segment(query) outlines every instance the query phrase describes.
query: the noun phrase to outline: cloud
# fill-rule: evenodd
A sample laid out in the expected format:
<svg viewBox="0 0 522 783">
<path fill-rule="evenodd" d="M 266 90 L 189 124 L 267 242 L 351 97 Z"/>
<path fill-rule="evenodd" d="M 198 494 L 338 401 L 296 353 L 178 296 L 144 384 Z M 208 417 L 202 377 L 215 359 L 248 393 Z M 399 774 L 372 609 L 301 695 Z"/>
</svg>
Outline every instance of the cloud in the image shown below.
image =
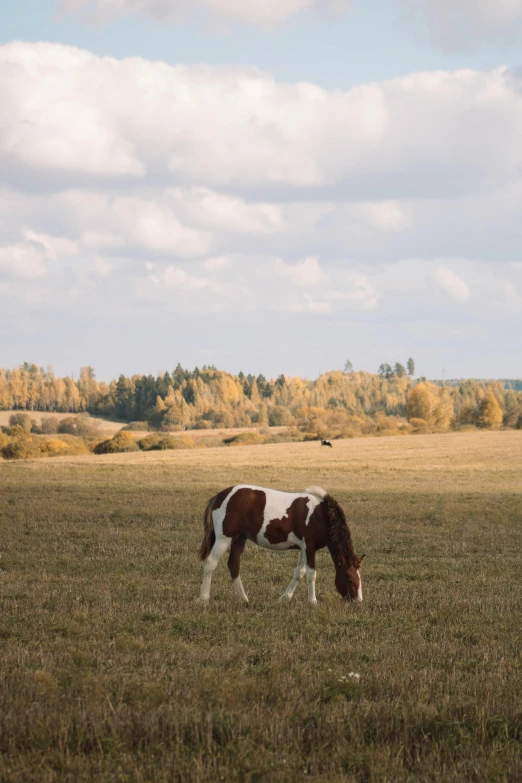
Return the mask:
<svg viewBox="0 0 522 783">
<path fill-rule="evenodd" d="M 17 244 L 0 247 L 0 273 L 4 274 L 10 277 L 14 277 L 30 279 L 44 277 L 47 273 L 45 262 L 45 253 L 37 249 L 32 243 L 19 243 Z"/>
<path fill-rule="evenodd" d="M 203 187 L 169 189 L 166 194 L 170 202 L 184 215 L 190 220 L 204 228 L 230 232 L 237 232 L 250 235 L 261 235 L 271 233 L 280 229 L 283 223 L 280 206 L 274 204 L 266 203 L 247 203 L 241 199 Z"/>
<path fill-rule="evenodd" d="M 172 203 L 188 194 L 186 213 L 199 211 L 209 227 L 262 235 L 281 228 L 281 211 L 273 204 L 275 193 L 289 201 L 302 191 L 335 201 L 382 202 L 358 217 L 389 231 L 403 230 L 405 217 L 395 209 L 399 199 L 472 193 L 510 182 L 522 164 L 522 95 L 513 74 L 502 67 L 485 73 L 470 71 L 419 73 L 379 83 L 359 85 L 347 91 L 330 91 L 308 83 L 279 84 L 268 74 L 250 68 L 168 65 L 136 58 L 120 60 L 103 58 L 63 45 L 11 43 L 0 48 L 0 100 L 3 110 L 0 125 L 0 174 L 18 187 L 49 190 L 81 185 L 106 189 L 126 187 L 170 187 Z"/>
<path fill-rule="evenodd" d="M 0 275 L 27 280 L 32 280 L 45 277 L 49 274 L 48 261 L 55 261 L 61 257 L 71 257 L 77 255 L 78 248 L 76 243 L 64 238 L 38 234 L 29 229 L 24 232 L 24 240 L 16 243 L 0 246 Z"/>
<path fill-rule="evenodd" d="M 450 294 L 456 301 L 463 302 L 467 302 L 470 296 L 469 289 L 466 283 L 452 271 L 445 267 L 438 267 L 435 272 L 434 277 L 444 290 Z"/>
<path fill-rule="evenodd" d="M 65 12 L 82 13 L 86 18 L 96 22 L 102 22 L 125 14 L 136 13 L 151 17 L 160 21 L 183 22 L 199 10 L 207 13 L 213 22 L 237 22 L 266 29 L 282 24 L 302 11 L 313 10 L 323 13 L 339 16 L 347 12 L 351 6 L 349 0 L 93 0 L 62 0 L 60 6 Z"/>
<path fill-rule="evenodd" d="M 350 274 L 346 282 L 346 289 L 337 291 L 330 295 L 331 299 L 345 300 L 353 303 L 357 305 L 362 309 L 367 310 L 375 309 L 379 300 L 379 296 L 373 285 L 365 275 L 359 274 Z"/>
<path fill-rule="evenodd" d="M 454 333 L 441 328 L 451 312 L 463 333 L 474 334 L 473 323 L 509 324 L 515 335 L 521 314 L 522 91 L 517 72 L 506 70 L 417 73 L 398 79 L 331 92 L 312 84 L 281 84 L 268 74 L 250 68 L 178 67 L 136 58 L 115 60 L 57 44 L 13 44 L 0 48 L 0 124 L 0 305 L 6 334 L 40 315 L 50 325 L 58 312 L 74 334 L 114 317 L 114 339 L 133 325 L 135 340 L 151 349 L 153 327 L 168 329 L 174 321 L 184 344 L 193 338 L 195 349 L 184 361 L 201 364 L 197 346 L 246 339 L 257 348 L 270 338 L 277 347 L 266 353 L 283 357 L 287 336 L 298 332 L 307 343 L 317 337 L 344 356 L 345 332 L 326 325 L 350 320 L 370 356 L 386 340 L 395 345 L 399 334 L 407 335 L 404 356 L 411 355 L 408 340 L 426 334 L 419 325 L 438 323 L 437 335 Z M 466 307 L 441 308 L 441 293 L 448 300 Z M 78 108 L 79 127 L 68 105 Z M 91 147 L 83 138 L 92 131 Z"/>
<path fill-rule="evenodd" d="M 452 50 L 467 49 L 472 42 L 481 41 L 518 40 L 522 31 L 522 0 L 402 0 L 403 3 L 422 13 L 426 20 L 435 41 L 445 49 Z"/>
<path fill-rule="evenodd" d="M 170 265 L 163 267 L 157 264 L 147 262 L 146 267 L 148 274 L 148 278 L 155 286 L 165 286 L 183 291 L 193 291 L 208 287 L 210 283 L 209 279 L 189 274 L 185 269 Z"/>
<path fill-rule="evenodd" d="M 312 257 L 308 257 L 293 264 L 288 264 L 280 259 L 276 259 L 275 264 L 275 270 L 278 275 L 291 281 L 293 285 L 301 287 L 311 287 L 319 285 L 328 281 L 329 277 L 321 268 L 317 258 Z"/>
<path fill-rule="evenodd" d="M 207 259 L 201 263 L 202 267 L 207 270 L 213 271 L 225 268 L 232 266 L 233 262 L 229 256 L 215 256 Z"/>
</svg>

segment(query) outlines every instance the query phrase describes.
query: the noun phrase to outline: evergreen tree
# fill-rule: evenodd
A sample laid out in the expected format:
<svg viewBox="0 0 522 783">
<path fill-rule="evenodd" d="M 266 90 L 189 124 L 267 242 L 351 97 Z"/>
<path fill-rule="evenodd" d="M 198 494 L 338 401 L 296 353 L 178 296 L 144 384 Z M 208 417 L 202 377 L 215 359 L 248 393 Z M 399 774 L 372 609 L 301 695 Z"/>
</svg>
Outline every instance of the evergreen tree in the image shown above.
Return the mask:
<svg viewBox="0 0 522 783">
<path fill-rule="evenodd" d="M 409 376 L 413 378 L 415 371 L 415 364 L 413 358 L 410 357 L 407 362 L 407 371 Z"/>
</svg>

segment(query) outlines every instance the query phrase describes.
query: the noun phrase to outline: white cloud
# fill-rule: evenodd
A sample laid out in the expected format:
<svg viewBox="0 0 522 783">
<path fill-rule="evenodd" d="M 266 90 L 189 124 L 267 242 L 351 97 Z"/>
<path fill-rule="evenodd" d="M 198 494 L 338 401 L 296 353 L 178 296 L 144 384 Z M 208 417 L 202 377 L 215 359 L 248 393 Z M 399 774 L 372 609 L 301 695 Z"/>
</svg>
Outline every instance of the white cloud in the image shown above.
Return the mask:
<svg viewBox="0 0 522 783">
<path fill-rule="evenodd" d="M 499 298 L 495 299 L 494 303 L 496 306 L 513 313 L 522 313 L 522 294 L 512 282 L 504 282 L 501 286 L 500 294 Z"/>
<path fill-rule="evenodd" d="M 408 227 L 410 220 L 404 208 L 398 201 L 392 200 L 380 201 L 358 203 L 346 205 L 344 209 L 347 216 L 363 226 L 382 231 L 393 232 L 399 232 L 404 230 Z"/>
<path fill-rule="evenodd" d="M 217 192 L 207 188 L 200 187 L 187 189 L 180 188 L 168 190 L 167 195 L 173 204 L 192 222 L 205 228 L 255 235 L 269 234 L 280 229 L 283 223 L 281 211 L 278 205 L 267 203 L 247 203 L 241 199 Z"/>
<path fill-rule="evenodd" d="M 366 310 L 371 310 L 376 308 L 379 300 L 379 296 L 374 286 L 366 276 L 360 273 L 349 273 L 345 279 L 339 282 L 339 287 L 334 291 L 327 292 L 326 298 L 333 302 L 341 304 L 348 302 L 355 304 L 361 309 Z"/>
<path fill-rule="evenodd" d="M 201 266 L 205 269 L 209 271 L 213 271 L 225 268 L 232 266 L 233 262 L 229 256 L 218 256 L 209 258 L 202 262 Z"/>
<path fill-rule="evenodd" d="M 148 278 L 155 286 L 165 286 L 183 291 L 191 291 L 203 289 L 210 285 L 210 281 L 206 278 L 196 276 L 190 274 L 182 268 L 170 265 L 163 267 L 157 264 L 151 263 L 147 263 L 146 268 L 148 272 Z"/>
<path fill-rule="evenodd" d="M 135 245 L 158 254 L 171 255 L 178 255 L 184 257 L 199 256 L 208 253 L 210 249 L 210 238 L 208 234 L 184 226 L 180 223 L 175 214 L 168 206 L 153 200 L 131 197 L 122 197 L 114 200 L 111 206 L 112 217 L 121 233 L 131 245 Z"/>
<path fill-rule="evenodd" d="M 183 22 L 195 12 L 202 10 L 209 13 L 212 19 L 218 22 L 238 22 L 263 28 L 269 28 L 281 24 L 304 10 L 315 10 L 321 13 L 330 13 L 338 16 L 344 14 L 350 7 L 348 0 L 93 0 L 62 0 L 61 7 L 65 12 L 82 12 L 89 18 L 95 21 L 105 21 L 116 16 L 131 13 L 139 13 L 164 21 Z"/>
<path fill-rule="evenodd" d="M 470 71 L 419 73 L 380 83 L 364 84 L 347 91 L 330 91 L 311 84 L 278 84 L 270 75 L 246 67 L 172 66 L 136 58 L 121 60 L 103 58 L 62 45 L 13 43 L 0 47 L 0 169 L 19 182 L 45 182 L 46 188 L 63 186 L 63 178 L 86 185 L 95 177 L 99 187 L 114 187 L 123 181 L 144 187 L 171 185 L 175 201 L 181 187 L 189 192 L 188 212 L 200 203 L 202 218 L 209 226 L 260 234 L 280 230 L 280 210 L 270 203 L 241 204 L 241 193 L 251 189 L 270 193 L 314 188 L 333 191 L 336 200 L 381 201 L 381 206 L 365 216 L 388 230 L 400 230 L 405 218 L 394 209 L 398 194 L 424 196 L 462 193 L 510 182 L 522 164 L 522 96 L 511 73 L 501 68 L 482 73 Z"/>
<path fill-rule="evenodd" d="M 55 261 L 61 258 L 69 258 L 78 254 L 77 244 L 65 238 L 39 234 L 29 229 L 24 231 L 24 240 L 11 244 L 0 246 L 0 272 L 14 278 L 20 278 L 28 280 L 45 277 L 48 273 L 49 261 Z"/>
<path fill-rule="evenodd" d="M 275 270 L 278 275 L 291 281 L 292 284 L 301 287 L 311 287 L 319 285 L 328 281 L 329 279 L 328 275 L 322 270 L 317 258 L 313 257 L 308 257 L 293 264 L 287 264 L 280 259 L 276 259 L 275 264 Z"/>
<path fill-rule="evenodd" d="M 0 271 L 1 313 L 11 307 L 9 324 L 23 324 L 21 302 L 37 304 L 39 313 L 68 312 L 71 323 L 93 323 L 98 315 L 130 316 L 144 334 L 162 317 L 182 320 L 217 313 L 237 324 L 236 313 L 265 336 L 266 324 L 284 323 L 285 335 L 299 318 L 306 341 L 314 336 L 305 324 L 330 323 L 341 315 L 359 322 L 379 324 L 365 350 L 372 351 L 384 332 L 395 345 L 399 321 L 410 339 L 420 321 L 441 322 L 454 308 L 441 308 L 441 294 L 467 306 L 458 309 L 458 321 L 497 319 L 502 311 L 513 323 L 520 313 L 522 177 L 522 92 L 515 73 L 502 69 L 481 73 L 470 71 L 425 73 L 333 92 L 310 84 L 279 84 L 268 74 L 248 68 L 176 67 L 139 59 L 115 60 L 52 44 L 12 44 L 0 48 L 0 100 L 9 108 L 0 115 Z M 90 151 L 86 149 L 80 127 L 78 149 L 74 147 L 76 120 L 67 112 L 49 124 L 56 107 L 70 102 L 97 120 Z M 219 319 L 214 319 L 211 338 L 225 342 Z M 337 332 L 328 337 L 345 352 Z M 209 329 L 197 339 L 207 343 Z"/>
<path fill-rule="evenodd" d="M 310 294 L 305 294 L 303 297 L 297 300 L 292 300 L 282 303 L 281 309 L 291 312 L 303 312 L 318 313 L 318 314 L 331 312 L 332 307 L 329 302 L 315 300 Z"/>
<path fill-rule="evenodd" d="M 46 234 L 39 234 L 29 229 L 25 233 L 26 240 L 30 243 L 40 247 L 46 256 L 54 260 L 65 257 L 73 257 L 79 254 L 79 250 L 78 243 L 64 237 L 53 236 Z"/>
<path fill-rule="evenodd" d="M 522 0 L 402 0 L 402 2 L 419 11 L 424 15 L 435 40 L 445 48 L 450 49 L 466 48 L 473 40 L 492 40 L 516 38 L 522 30 Z"/>
<path fill-rule="evenodd" d="M 433 275 L 442 288 L 446 291 L 456 300 L 460 302 L 467 302 L 470 296 L 468 285 L 458 276 L 451 270 L 445 267 L 438 267 Z"/>
<path fill-rule="evenodd" d="M 31 279 L 44 277 L 47 274 L 45 253 L 38 249 L 33 243 L 27 242 L 0 247 L 0 272 L 12 277 Z"/>
</svg>

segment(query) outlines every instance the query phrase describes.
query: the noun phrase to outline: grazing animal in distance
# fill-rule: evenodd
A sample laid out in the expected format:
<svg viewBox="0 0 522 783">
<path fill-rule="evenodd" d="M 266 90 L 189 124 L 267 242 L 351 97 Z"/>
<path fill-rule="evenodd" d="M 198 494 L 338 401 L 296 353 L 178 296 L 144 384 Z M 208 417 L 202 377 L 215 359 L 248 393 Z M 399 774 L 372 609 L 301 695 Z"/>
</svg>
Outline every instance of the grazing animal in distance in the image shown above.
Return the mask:
<svg viewBox="0 0 522 783">
<path fill-rule="evenodd" d="M 351 536 L 343 510 L 337 501 L 320 487 L 312 487 L 301 493 L 290 493 L 249 485 L 236 485 L 223 490 L 209 500 L 204 516 L 204 534 L 199 556 L 205 562 L 200 601 L 209 601 L 212 575 L 223 555 L 229 551 L 228 566 L 236 595 L 244 601 L 249 602 L 240 577 L 240 559 L 247 541 L 251 541 L 264 548 L 271 550 L 299 549 L 299 557 L 293 578 L 281 597 L 281 601 L 290 601 L 297 585 L 306 572 L 308 587 L 308 598 L 311 604 L 317 604 L 315 589 L 316 573 L 316 552 L 324 547 L 328 548 L 336 569 L 335 586 L 343 598 L 361 602 L 363 597 L 360 567 L 364 556 L 358 557 L 354 552 Z"/>
<path fill-rule="evenodd" d="M 321 440 L 321 446 L 325 446 L 328 447 L 333 448 L 331 442 L 328 440 L 325 439 Z"/>
</svg>

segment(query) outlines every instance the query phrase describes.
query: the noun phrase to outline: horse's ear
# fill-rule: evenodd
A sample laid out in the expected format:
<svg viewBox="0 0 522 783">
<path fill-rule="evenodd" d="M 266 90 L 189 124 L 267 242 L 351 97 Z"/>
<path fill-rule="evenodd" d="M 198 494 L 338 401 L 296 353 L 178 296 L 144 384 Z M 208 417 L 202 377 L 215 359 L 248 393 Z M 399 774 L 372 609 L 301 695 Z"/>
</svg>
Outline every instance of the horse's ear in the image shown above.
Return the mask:
<svg viewBox="0 0 522 783">
<path fill-rule="evenodd" d="M 358 559 L 359 563 L 359 568 L 361 564 L 365 557 L 365 554 L 361 555 Z"/>
</svg>

